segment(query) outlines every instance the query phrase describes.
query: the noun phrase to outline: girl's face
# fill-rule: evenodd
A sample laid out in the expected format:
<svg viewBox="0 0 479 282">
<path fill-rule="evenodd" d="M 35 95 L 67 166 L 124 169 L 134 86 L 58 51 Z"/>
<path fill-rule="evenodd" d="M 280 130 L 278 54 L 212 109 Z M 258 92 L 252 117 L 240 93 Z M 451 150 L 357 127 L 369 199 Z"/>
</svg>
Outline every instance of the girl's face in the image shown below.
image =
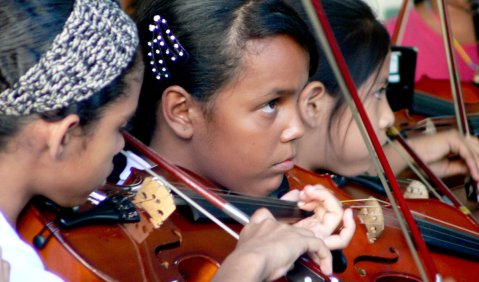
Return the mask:
<svg viewBox="0 0 479 282">
<path fill-rule="evenodd" d="M 83 203 L 91 192 L 95 189 L 105 184 L 107 176 L 111 173 L 113 166 L 112 159 L 124 146 L 124 140 L 121 132 L 136 108 L 143 74 L 141 59 L 137 59 L 137 65 L 124 77 L 125 85 L 124 91 L 128 91 L 125 95 L 120 97 L 105 108 L 98 121 L 90 126 L 92 126 L 87 133 L 79 133 L 71 138 L 70 144 L 65 152 L 67 157 L 64 162 L 59 162 L 57 169 L 57 175 L 51 184 L 46 196 L 62 206 L 74 206 Z"/>
<path fill-rule="evenodd" d="M 236 78 L 215 94 L 210 117 L 202 116 L 199 125 L 199 130 L 195 129 L 192 145 L 196 155 L 193 170 L 203 176 L 219 185 L 240 193 L 259 196 L 264 196 L 276 189 L 281 182 L 284 172 L 292 168 L 295 154 L 295 140 L 303 135 L 304 129 L 298 114 L 298 98 L 308 79 L 309 58 L 305 50 L 289 37 L 281 35 L 269 38 L 249 41 Z"/>
<path fill-rule="evenodd" d="M 358 127 L 352 116 L 351 110 L 347 108 L 340 114 L 335 116 L 332 122 L 330 133 L 330 139 L 328 143 L 331 148 L 324 151 L 328 154 L 327 158 L 328 162 L 327 169 L 346 176 L 351 176 L 363 173 L 370 167 L 372 158 L 369 153 L 361 135 Z M 394 124 L 394 115 L 388 103 L 385 93 L 389 73 L 390 57 L 390 53 L 386 58 L 383 64 L 377 72 L 373 72 L 365 82 L 358 89 L 359 94 L 362 98 L 364 107 L 381 144 L 385 144 L 387 140 L 385 130 Z"/>
</svg>

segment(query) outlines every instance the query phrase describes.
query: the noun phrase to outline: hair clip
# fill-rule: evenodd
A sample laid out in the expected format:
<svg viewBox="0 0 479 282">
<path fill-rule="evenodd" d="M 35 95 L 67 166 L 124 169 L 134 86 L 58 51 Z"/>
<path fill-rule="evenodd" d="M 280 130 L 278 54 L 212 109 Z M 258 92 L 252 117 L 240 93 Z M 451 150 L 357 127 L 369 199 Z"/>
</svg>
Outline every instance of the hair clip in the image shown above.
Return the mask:
<svg viewBox="0 0 479 282">
<path fill-rule="evenodd" d="M 159 15 L 155 15 L 153 18 L 154 24 L 149 24 L 149 29 L 152 33 L 152 40 L 147 43 L 150 49 L 148 53 L 152 72 L 156 75 L 156 79 L 159 80 L 170 77 L 166 63 L 166 57 L 172 62 L 175 62 L 182 58 L 184 59 L 188 58 L 188 54 L 172 32 L 168 25 L 166 20 Z"/>
</svg>

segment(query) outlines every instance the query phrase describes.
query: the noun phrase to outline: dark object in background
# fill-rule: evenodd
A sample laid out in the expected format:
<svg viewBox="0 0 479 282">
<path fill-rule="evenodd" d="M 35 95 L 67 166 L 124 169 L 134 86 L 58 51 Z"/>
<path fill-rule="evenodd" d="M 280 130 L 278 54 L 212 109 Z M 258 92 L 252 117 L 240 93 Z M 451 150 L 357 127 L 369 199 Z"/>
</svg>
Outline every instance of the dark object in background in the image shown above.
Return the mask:
<svg viewBox="0 0 479 282">
<path fill-rule="evenodd" d="M 417 54 L 416 49 L 412 47 L 396 46 L 391 46 L 391 60 L 389 82 L 386 94 L 389 103 L 393 111 L 397 111 L 403 109 L 407 109 L 412 110 L 414 89 L 414 84 Z"/>
</svg>

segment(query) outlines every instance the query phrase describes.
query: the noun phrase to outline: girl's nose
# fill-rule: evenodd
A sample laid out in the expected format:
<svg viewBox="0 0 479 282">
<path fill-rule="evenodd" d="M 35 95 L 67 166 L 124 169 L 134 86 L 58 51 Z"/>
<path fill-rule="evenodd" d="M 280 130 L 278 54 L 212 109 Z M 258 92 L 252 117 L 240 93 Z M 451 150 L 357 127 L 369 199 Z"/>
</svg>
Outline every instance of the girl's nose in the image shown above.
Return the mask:
<svg viewBox="0 0 479 282">
<path fill-rule="evenodd" d="M 393 126 L 395 121 L 395 117 L 393 112 L 386 98 L 384 96 L 383 102 L 381 108 L 379 123 L 379 127 L 384 130 L 388 128 Z"/>
<path fill-rule="evenodd" d="M 304 126 L 302 121 L 299 115 L 299 106 L 295 105 L 296 106 L 292 107 L 292 111 L 287 120 L 287 126 L 284 130 L 281 135 L 281 141 L 284 142 L 289 142 L 297 139 L 303 136 L 304 134 Z"/>
</svg>

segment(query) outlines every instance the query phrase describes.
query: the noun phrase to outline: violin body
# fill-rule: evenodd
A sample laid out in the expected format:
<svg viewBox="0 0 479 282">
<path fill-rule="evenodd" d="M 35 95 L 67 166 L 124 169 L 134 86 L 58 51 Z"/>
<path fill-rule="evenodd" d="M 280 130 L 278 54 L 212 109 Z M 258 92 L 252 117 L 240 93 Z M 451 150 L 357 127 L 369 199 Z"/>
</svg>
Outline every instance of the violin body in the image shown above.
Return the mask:
<svg viewBox="0 0 479 282">
<path fill-rule="evenodd" d="M 442 100 L 451 103 L 453 102 L 453 96 L 451 92 L 451 85 L 449 80 L 442 80 L 432 79 L 424 75 L 420 80 L 415 83 L 415 92 L 424 95 L 428 95 Z M 470 113 L 479 112 L 479 88 L 471 82 L 461 82 L 461 88 L 465 105 L 466 112 Z M 439 110 L 438 115 L 442 115 L 443 114 L 440 109 L 436 109 Z"/>
<path fill-rule="evenodd" d="M 54 234 L 42 249 L 38 250 L 47 268 L 69 281 L 210 281 L 222 261 L 235 248 L 236 240 L 211 222 L 194 222 L 185 213 L 176 211 L 167 219 L 159 229 L 154 229 L 146 215 L 140 212 L 141 220 L 137 223 L 96 224 L 81 226 L 66 230 L 56 229 L 54 224 L 49 225 L 48 230 L 41 232 L 55 217 L 55 213 L 31 203 L 21 215 L 17 226 L 20 233 L 26 241 L 31 243 L 38 234 Z M 393 217 L 391 209 L 382 209 L 386 219 L 384 231 L 380 237 L 372 243 L 367 235 L 367 231 L 357 215 L 355 217 L 357 229 L 351 243 L 344 251 L 348 264 L 346 271 L 335 275 L 342 281 L 421 281 L 419 273 L 410 254 L 403 236 L 396 223 L 387 222 Z M 478 262 L 438 252 L 432 252 L 433 258 L 443 277 L 452 277 L 457 281 L 474 281 L 476 276 L 475 267 L 479 266 Z M 336 187 L 329 176 L 318 175 L 297 167 L 286 174 L 292 189 L 301 189 L 308 184 L 321 184 L 329 189 L 341 200 L 347 200 L 352 198 Z M 458 218 L 452 210 L 440 209 L 445 212 L 444 220 L 459 221 L 461 226 L 479 232 L 478 228 L 464 217 Z M 439 203 L 428 201 L 410 201 L 409 205 L 415 209 L 426 209 L 426 212 L 437 214 Z M 161 174 L 177 186 L 178 179 L 161 170 Z M 228 225 L 239 232 L 242 226 L 232 223 Z"/>
<path fill-rule="evenodd" d="M 392 209 L 388 207 L 383 207 L 384 220 L 384 232 L 373 242 L 368 239 L 366 225 L 362 223 L 355 211 L 356 230 L 349 246 L 343 250 L 344 254 L 348 261 L 348 265 L 345 271 L 336 275 L 343 281 L 421 281 L 419 272 L 411 255 Z M 407 200 L 409 206 L 413 211 L 445 221 L 453 223 L 458 226 L 472 231 L 472 235 L 477 239 L 479 235 L 479 227 L 467 217 L 454 208 L 435 200 L 423 199 Z M 431 250 L 432 259 L 443 278 L 451 277 L 458 281 L 475 281 L 477 276 L 478 261 L 474 259 L 468 259 L 442 251 Z M 330 189 L 340 201 L 352 200 L 352 197 L 336 187 L 334 183 L 330 177 L 316 174 L 297 167 L 286 174 L 292 189 L 300 189 L 306 185 L 320 184 Z"/>
<path fill-rule="evenodd" d="M 209 281 L 216 271 L 220 262 L 224 259 L 226 250 L 232 250 L 235 245 L 235 239 L 228 240 L 227 236 L 219 233 L 223 231 L 211 232 L 211 227 L 206 224 L 190 229 L 180 229 L 173 222 L 177 224 L 188 224 L 185 218 L 174 214 L 170 220 L 161 229 L 153 230 L 151 225 L 145 217 L 136 224 L 90 225 L 76 228 L 69 231 L 62 230 L 56 232 L 45 248 L 39 251 L 42 258 L 47 268 L 68 281 L 184 281 Z M 31 242 L 51 217 L 33 206 L 29 206 L 19 224 L 19 230 L 26 241 Z M 211 243 L 218 239 L 224 242 L 224 250 L 217 248 L 211 248 Z M 132 235 L 131 229 L 135 230 Z"/>
<path fill-rule="evenodd" d="M 42 232 L 43 228 L 55 219 L 56 214 L 38 205 L 29 204 L 20 217 L 17 226 L 18 231 L 27 242 L 32 243 L 35 237 L 40 233 L 49 234 L 54 230 L 52 238 L 38 251 L 47 268 L 68 281 L 210 281 L 222 261 L 235 248 L 236 240 L 213 223 L 209 222 L 195 223 L 187 216 L 180 212 L 174 212 L 163 224 L 160 228 L 155 229 L 144 213 L 140 211 L 141 221 L 136 223 L 92 224 L 76 227 L 68 230 L 58 229 L 52 224 L 51 229 L 46 232 Z M 230 224 L 230 227 L 238 231 L 243 227 L 239 224 Z"/>
</svg>

